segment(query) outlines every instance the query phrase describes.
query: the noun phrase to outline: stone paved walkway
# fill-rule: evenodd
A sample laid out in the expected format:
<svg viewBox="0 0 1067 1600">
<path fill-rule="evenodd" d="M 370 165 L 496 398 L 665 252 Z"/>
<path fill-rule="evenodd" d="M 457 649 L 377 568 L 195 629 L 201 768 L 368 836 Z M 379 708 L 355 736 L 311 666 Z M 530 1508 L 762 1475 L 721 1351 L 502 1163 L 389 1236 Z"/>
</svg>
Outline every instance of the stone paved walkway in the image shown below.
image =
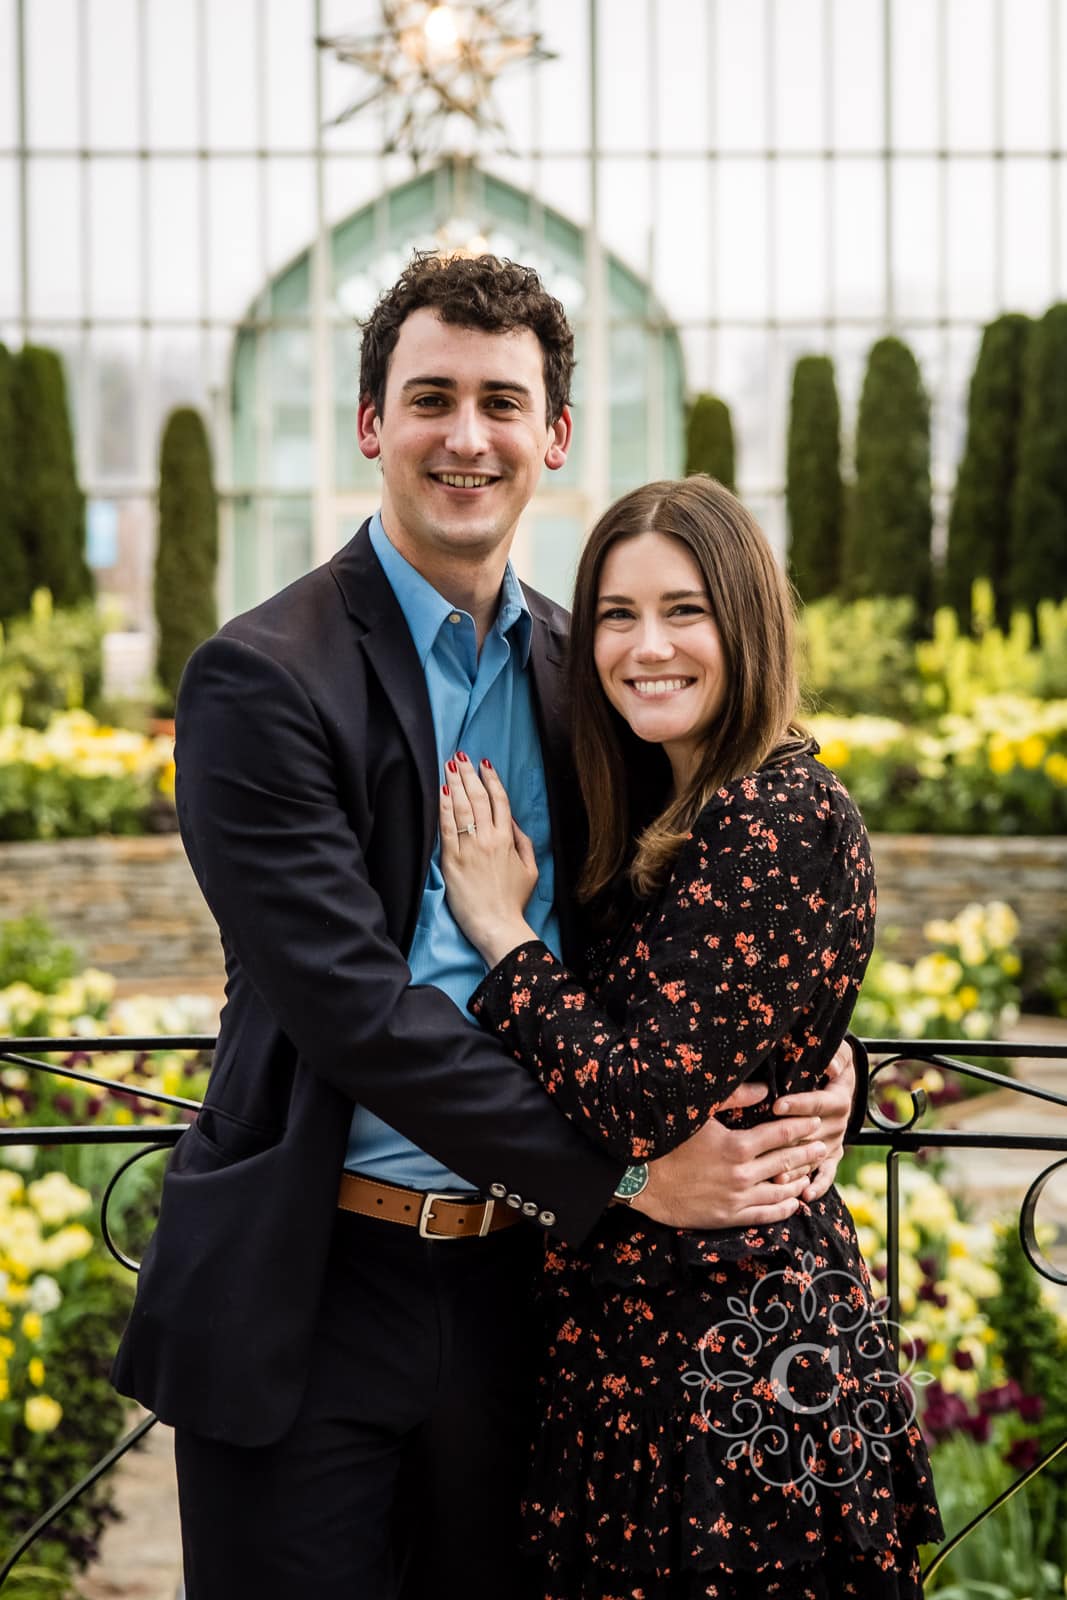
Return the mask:
<svg viewBox="0 0 1067 1600">
<path fill-rule="evenodd" d="M 171 1430 L 158 1424 L 148 1435 L 143 1445 L 125 1457 L 118 1467 L 118 1504 L 123 1519 L 109 1526 L 102 1539 L 99 1559 L 78 1585 L 78 1595 L 87 1600 L 176 1600 L 181 1588 L 181 1564 Z M 131 1428 L 144 1413 L 140 1412 L 131 1418 Z"/>
</svg>

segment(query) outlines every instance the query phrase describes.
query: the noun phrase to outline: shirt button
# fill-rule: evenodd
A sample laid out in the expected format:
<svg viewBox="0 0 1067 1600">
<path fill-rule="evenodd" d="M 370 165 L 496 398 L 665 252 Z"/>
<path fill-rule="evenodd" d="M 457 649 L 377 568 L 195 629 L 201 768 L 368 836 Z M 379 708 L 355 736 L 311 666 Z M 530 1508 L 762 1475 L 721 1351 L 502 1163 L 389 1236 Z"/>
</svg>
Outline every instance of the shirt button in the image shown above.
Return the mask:
<svg viewBox="0 0 1067 1600">
<path fill-rule="evenodd" d="M 555 1213 L 549 1210 L 542 1210 L 538 1215 L 537 1221 L 546 1228 L 554 1225 L 556 1221 L 556 1217 Z"/>
<path fill-rule="evenodd" d="M 528 1201 L 523 1204 L 521 1209 L 524 1216 L 531 1218 L 535 1217 L 539 1211 L 536 1202 Z"/>
<path fill-rule="evenodd" d="M 517 1194 L 507 1194 L 505 1198 L 505 1204 L 509 1207 L 517 1210 L 521 1208 L 522 1204 L 522 1197 Z"/>
<path fill-rule="evenodd" d="M 495 1199 L 503 1199 L 507 1193 L 506 1186 L 501 1183 L 493 1183 L 489 1189 L 490 1196 Z"/>
<path fill-rule="evenodd" d="M 462 618 L 460 612 L 452 612 L 447 619 L 451 624 L 457 624 L 461 622 Z"/>
</svg>

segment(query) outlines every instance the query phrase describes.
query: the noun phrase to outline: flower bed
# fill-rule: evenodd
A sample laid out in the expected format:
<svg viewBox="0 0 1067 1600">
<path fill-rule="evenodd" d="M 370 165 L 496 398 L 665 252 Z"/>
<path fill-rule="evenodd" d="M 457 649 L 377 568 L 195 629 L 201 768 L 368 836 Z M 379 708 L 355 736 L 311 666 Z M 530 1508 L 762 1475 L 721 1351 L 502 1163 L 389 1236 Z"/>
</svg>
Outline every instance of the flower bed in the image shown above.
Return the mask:
<svg viewBox="0 0 1067 1600">
<path fill-rule="evenodd" d="M 15 725 L 0 726 L 0 841 L 90 836 L 99 833 L 137 834 L 159 826 L 173 827 L 173 742 L 99 724 L 85 711 L 73 711 L 52 718 L 44 730 Z"/>
</svg>

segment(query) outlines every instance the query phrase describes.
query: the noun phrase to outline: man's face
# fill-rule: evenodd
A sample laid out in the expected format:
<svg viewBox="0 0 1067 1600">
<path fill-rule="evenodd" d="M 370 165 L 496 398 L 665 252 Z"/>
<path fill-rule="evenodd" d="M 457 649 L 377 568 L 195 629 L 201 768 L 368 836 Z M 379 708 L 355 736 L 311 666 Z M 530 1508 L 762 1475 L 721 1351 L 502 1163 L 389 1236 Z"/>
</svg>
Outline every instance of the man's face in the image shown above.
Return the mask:
<svg viewBox="0 0 1067 1600">
<path fill-rule="evenodd" d="M 383 414 L 367 398 L 359 405 L 359 446 L 366 457 L 381 460 L 383 475 L 382 515 L 386 530 L 396 547 L 418 569 L 421 558 L 432 565 L 443 556 L 482 559 L 510 543 L 521 514 L 534 493 L 543 465 L 555 471 L 565 463 L 572 425 L 567 410 L 554 425 L 547 422 L 541 345 L 531 329 L 492 333 L 443 323 L 430 308 L 419 308 L 404 320 L 389 365 Z"/>
</svg>

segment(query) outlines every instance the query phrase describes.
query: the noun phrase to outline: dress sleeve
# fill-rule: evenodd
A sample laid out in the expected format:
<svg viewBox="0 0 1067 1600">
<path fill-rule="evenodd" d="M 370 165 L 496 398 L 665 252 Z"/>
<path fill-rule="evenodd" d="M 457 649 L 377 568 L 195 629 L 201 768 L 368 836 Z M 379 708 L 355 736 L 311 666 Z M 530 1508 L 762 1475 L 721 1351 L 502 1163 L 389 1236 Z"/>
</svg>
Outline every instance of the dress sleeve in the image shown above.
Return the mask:
<svg viewBox="0 0 1067 1600">
<path fill-rule="evenodd" d="M 863 825 L 840 786 L 788 772 L 739 779 L 720 791 L 701 815 L 644 934 L 622 955 L 630 994 L 622 1021 L 610 1021 L 604 1008 L 539 941 L 521 946 L 492 969 L 471 999 L 471 1009 L 537 1077 L 569 1117 L 622 1160 L 659 1157 L 689 1137 L 778 1044 L 788 1064 L 818 1049 L 828 1060 L 847 1024 L 873 939 L 873 874 Z"/>
</svg>

